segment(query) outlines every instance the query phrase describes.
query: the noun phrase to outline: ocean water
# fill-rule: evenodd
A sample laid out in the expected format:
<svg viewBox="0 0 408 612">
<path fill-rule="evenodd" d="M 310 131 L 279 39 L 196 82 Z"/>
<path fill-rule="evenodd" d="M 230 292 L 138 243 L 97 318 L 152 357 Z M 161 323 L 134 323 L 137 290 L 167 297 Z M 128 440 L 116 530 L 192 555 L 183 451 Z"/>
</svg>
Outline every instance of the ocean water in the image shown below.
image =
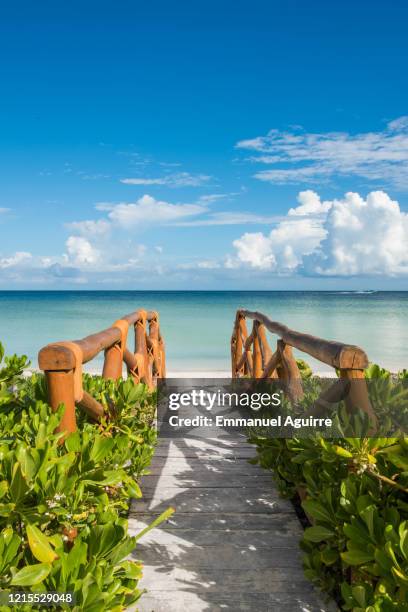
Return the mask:
<svg viewBox="0 0 408 612">
<path fill-rule="evenodd" d="M 7 353 L 26 354 L 37 368 L 37 351 L 47 343 L 60 340 L 78 339 L 106 328 L 118 318 L 139 308 L 152 309 L 159 311 L 161 329 L 166 345 L 168 371 L 230 371 L 230 340 L 235 313 L 239 307 L 260 311 L 295 330 L 316 335 L 326 339 L 359 345 L 367 352 L 370 360 L 393 370 L 408 368 L 408 292 L 379 292 L 367 293 L 345 292 L 254 292 L 116 291 L 0 291 L 0 341 L 5 345 Z M 317 370 L 327 370 L 324 366 L 305 356 Z M 91 369 L 100 368 L 100 359 L 89 364 Z"/>
</svg>

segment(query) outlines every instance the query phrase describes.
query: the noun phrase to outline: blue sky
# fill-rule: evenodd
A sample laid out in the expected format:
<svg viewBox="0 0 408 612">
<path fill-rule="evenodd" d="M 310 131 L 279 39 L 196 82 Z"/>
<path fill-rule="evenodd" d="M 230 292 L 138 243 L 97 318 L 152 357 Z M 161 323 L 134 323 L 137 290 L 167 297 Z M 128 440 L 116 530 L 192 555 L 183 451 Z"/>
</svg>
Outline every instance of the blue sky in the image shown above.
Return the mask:
<svg viewBox="0 0 408 612">
<path fill-rule="evenodd" d="M 406 3 L 290 1 L 216 2 L 83 2 L 15 2 L 1 8 L 0 31 L 1 76 L 0 123 L 0 288 L 155 288 L 160 289 L 405 288 L 408 272 L 408 159 Z"/>
</svg>

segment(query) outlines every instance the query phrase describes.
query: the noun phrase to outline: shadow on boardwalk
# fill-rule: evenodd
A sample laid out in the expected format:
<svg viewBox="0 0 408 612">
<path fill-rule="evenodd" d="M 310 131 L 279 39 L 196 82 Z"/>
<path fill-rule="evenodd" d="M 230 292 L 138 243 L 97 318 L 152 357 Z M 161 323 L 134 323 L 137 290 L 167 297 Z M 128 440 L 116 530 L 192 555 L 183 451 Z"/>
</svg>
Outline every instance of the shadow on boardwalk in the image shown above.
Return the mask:
<svg viewBox="0 0 408 612">
<path fill-rule="evenodd" d="M 151 473 L 143 478 L 144 498 L 133 503 L 129 524 L 131 532 L 136 533 L 171 505 L 177 510 L 168 522 L 146 535 L 137 547 L 134 556 L 142 559 L 145 567 L 141 586 L 148 590 L 136 608 L 144 612 L 187 612 L 229 610 L 318 612 L 336 609 L 331 605 L 327 606 L 304 577 L 298 545 L 302 530 L 290 502 L 279 497 L 270 475 L 259 467 L 248 463 L 248 458 L 254 455 L 254 449 L 246 443 L 244 436 L 238 433 L 209 439 L 200 436 L 200 430 L 196 430 L 187 438 L 161 439 L 151 466 Z"/>
</svg>

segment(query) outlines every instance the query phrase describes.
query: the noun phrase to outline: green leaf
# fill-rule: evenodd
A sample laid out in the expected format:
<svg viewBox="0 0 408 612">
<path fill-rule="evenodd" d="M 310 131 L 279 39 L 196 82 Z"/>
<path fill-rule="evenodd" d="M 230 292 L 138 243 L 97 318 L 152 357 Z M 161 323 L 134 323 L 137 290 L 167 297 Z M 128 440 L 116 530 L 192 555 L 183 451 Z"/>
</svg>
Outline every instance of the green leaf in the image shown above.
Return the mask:
<svg viewBox="0 0 408 612">
<path fill-rule="evenodd" d="M 400 545 L 401 551 L 407 561 L 408 561 L 408 530 L 404 530 L 406 531 L 403 531 L 400 537 Z"/>
<path fill-rule="evenodd" d="M 65 440 L 65 446 L 69 452 L 80 452 L 81 450 L 81 442 L 80 433 L 78 431 L 71 433 Z"/>
<path fill-rule="evenodd" d="M 357 549 L 353 549 L 355 550 L 348 551 L 341 553 L 341 559 L 349 565 L 361 565 L 368 562 L 373 560 L 373 554 L 367 551 Z"/>
<path fill-rule="evenodd" d="M 57 557 L 57 555 L 50 546 L 48 538 L 34 525 L 27 525 L 27 534 L 29 546 L 34 557 L 41 562 L 46 563 L 52 563 Z"/>
<path fill-rule="evenodd" d="M 24 567 L 15 574 L 11 582 L 11 585 L 20 586 L 29 586 L 36 585 L 42 582 L 49 574 L 51 570 L 51 565 L 46 563 L 41 563 L 33 565 L 28 565 Z"/>
<path fill-rule="evenodd" d="M 35 442 L 36 442 L 36 447 L 38 448 L 42 448 L 46 442 L 47 440 L 47 428 L 45 423 L 40 423 L 38 430 L 38 431 Z"/>
<path fill-rule="evenodd" d="M 304 533 L 304 539 L 311 542 L 320 542 L 329 539 L 335 535 L 333 531 L 322 526 L 314 526 L 306 529 Z"/>
<path fill-rule="evenodd" d="M 145 528 L 134 537 L 135 541 L 137 541 L 144 535 L 160 524 L 165 521 L 175 512 L 175 508 L 171 507 L 170 507 Z"/>
<path fill-rule="evenodd" d="M 358 604 L 361 608 L 365 608 L 366 606 L 366 596 L 365 589 L 362 585 L 359 585 L 352 587 L 352 594 L 355 600 L 356 600 Z"/>
<path fill-rule="evenodd" d="M 34 460 L 31 455 L 30 450 L 22 445 L 19 445 L 16 452 L 16 456 L 19 463 L 20 463 L 21 471 L 25 479 L 31 481 L 34 476 L 36 472 L 36 465 Z"/>
<path fill-rule="evenodd" d="M 339 555 L 337 550 L 331 549 L 326 549 L 322 551 L 321 556 L 322 560 L 325 565 L 331 565 L 336 562 L 339 558 Z"/>
<path fill-rule="evenodd" d="M 332 447 L 335 453 L 340 456 L 346 458 L 352 458 L 353 456 L 353 454 L 352 453 L 341 446 L 336 445 L 332 445 L 334 446 Z"/>
<path fill-rule="evenodd" d="M 23 498 L 29 487 L 22 473 L 21 467 L 19 463 L 15 463 L 13 470 L 13 474 L 11 483 L 10 488 L 10 493 L 13 500 L 16 504 Z"/>
<path fill-rule="evenodd" d="M 392 566 L 391 571 L 396 579 L 397 577 L 398 582 L 402 583 L 404 585 L 408 585 L 408 576 L 399 569 L 395 568 L 397 567 L 393 567 Z"/>
<path fill-rule="evenodd" d="M 333 519 L 329 511 L 320 503 L 316 501 L 312 500 L 306 500 L 302 502 L 302 506 L 306 513 L 310 516 L 317 520 L 332 523 Z"/>
<path fill-rule="evenodd" d="M 9 488 L 8 482 L 5 480 L 4 480 L 0 482 L 0 499 L 6 494 Z"/>
<path fill-rule="evenodd" d="M 371 506 L 366 507 L 360 514 L 367 526 L 371 537 L 375 536 L 374 535 L 374 516 L 377 510 L 374 505 L 369 505 Z"/>
<path fill-rule="evenodd" d="M 96 438 L 90 454 L 90 458 L 93 462 L 97 463 L 102 461 L 109 453 L 112 449 L 115 443 L 113 438 L 98 436 Z"/>
</svg>

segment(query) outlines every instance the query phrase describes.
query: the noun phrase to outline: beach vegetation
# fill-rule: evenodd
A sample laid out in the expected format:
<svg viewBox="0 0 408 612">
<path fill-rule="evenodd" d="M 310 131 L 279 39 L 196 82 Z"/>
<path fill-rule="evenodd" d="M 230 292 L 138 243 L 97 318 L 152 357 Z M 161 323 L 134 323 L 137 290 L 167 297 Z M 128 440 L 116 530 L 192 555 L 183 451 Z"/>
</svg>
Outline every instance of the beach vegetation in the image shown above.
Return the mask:
<svg viewBox="0 0 408 612">
<path fill-rule="evenodd" d="M 60 592 L 74 593 L 74 604 L 59 602 L 53 609 L 94 612 L 102 610 L 123 610 L 140 598 L 142 591 L 137 587 L 142 571 L 142 563 L 132 557 L 140 534 L 132 537 L 128 531 L 127 517 L 130 501 L 141 497 L 140 478 L 148 467 L 155 448 L 156 432 L 153 423 L 156 401 L 155 394 L 144 385 L 134 383 L 132 379 L 115 382 L 88 375 L 84 375 L 84 388 L 94 395 L 105 407 L 105 416 L 96 424 L 84 414 L 78 418 L 78 430 L 67 437 L 55 432 L 64 409 L 63 405 L 54 413 L 46 402 L 45 378 L 37 373 L 26 379 L 22 374 L 28 364 L 25 357 L 5 357 L 1 346 L 0 387 L 0 587 L 3 599 L 0 610 L 12 610 L 5 604 L 4 595 L 17 589 L 35 593 Z M 42 609 L 40 604 L 20 604 L 20 610 Z M 174 511 L 170 508 L 156 522 L 164 520 Z"/>
<path fill-rule="evenodd" d="M 395 425 L 405 425 L 408 408 L 407 387 L 407 371 L 393 374 L 373 364 L 366 372 L 372 404 L 379 418 L 381 429 L 370 437 L 356 437 L 359 430 L 367 432 L 366 414 L 348 415 L 345 409 L 339 411 L 338 422 L 344 430 L 344 437 L 327 439 L 318 434 L 304 438 L 278 439 L 268 435 L 267 431 L 254 428 L 248 431 L 249 441 L 257 446 L 257 456 L 253 461 L 271 472 L 283 496 L 291 498 L 302 511 L 306 527 L 301 544 L 306 576 L 316 585 L 335 598 L 341 609 L 356 612 L 408 612 L 408 439 L 401 427 L 395 436 Z M 318 396 L 320 381 L 309 377 L 305 389 L 310 399 Z M 386 428 L 393 422 L 392 433 Z"/>
</svg>

